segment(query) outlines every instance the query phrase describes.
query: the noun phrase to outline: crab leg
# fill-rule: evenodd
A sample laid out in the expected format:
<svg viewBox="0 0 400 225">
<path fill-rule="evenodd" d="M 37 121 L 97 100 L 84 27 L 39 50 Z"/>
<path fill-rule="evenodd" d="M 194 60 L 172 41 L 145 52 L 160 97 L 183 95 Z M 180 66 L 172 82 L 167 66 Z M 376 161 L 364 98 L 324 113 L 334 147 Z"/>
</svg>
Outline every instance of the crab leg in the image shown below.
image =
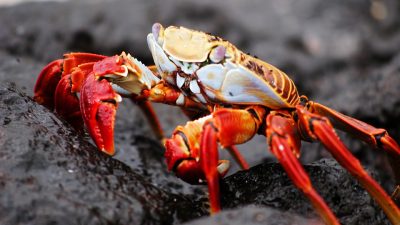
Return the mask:
<svg viewBox="0 0 400 225">
<path fill-rule="evenodd" d="M 200 149 L 200 165 L 205 175 L 208 187 L 209 193 L 210 208 L 211 214 L 215 213 L 220 211 L 220 194 L 219 179 L 220 177 L 217 169 L 218 165 L 218 156 L 217 131 L 210 121 L 204 125 L 201 139 L 200 144 L 201 142 Z"/>
<path fill-rule="evenodd" d="M 205 175 L 208 185 L 211 208 L 211 214 L 220 211 L 220 207 L 219 200 L 220 196 L 219 183 L 219 174 L 217 170 L 218 164 L 218 142 L 223 146 L 231 146 L 245 142 L 251 138 L 256 134 L 261 121 L 247 110 L 224 109 L 220 109 L 212 113 L 212 118 L 205 123 L 203 127 L 203 132 L 201 136 L 200 149 L 200 163 Z M 265 112 L 261 107 L 257 113 L 263 115 Z"/>
<path fill-rule="evenodd" d="M 218 142 L 224 147 L 227 147 L 246 142 L 256 134 L 264 116 L 266 112 L 263 108 L 255 106 L 247 110 L 235 109 L 218 109 L 210 115 L 188 123 L 183 127 L 179 125 L 171 138 L 166 140 L 166 150 L 165 155 L 169 169 L 174 171 L 178 177 L 190 183 L 195 183 L 199 180 L 205 179 L 208 185 L 210 202 L 210 209 L 211 213 L 215 213 L 221 210 L 219 201 L 220 197 L 219 178 L 223 177 L 227 172 L 229 168 L 229 162 L 226 160 L 218 160 Z"/>
<path fill-rule="evenodd" d="M 165 137 L 164 138 L 164 133 L 160 122 L 154 109 L 149 101 L 141 101 L 137 103 L 136 103 L 142 111 L 146 117 L 148 122 L 149 122 L 153 131 L 156 135 L 159 140 L 163 140 Z"/>
<path fill-rule="evenodd" d="M 298 159 L 298 154 L 300 146 L 300 139 L 294 132 L 296 129 L 294 120 L 290 117 L 273 112 L 267 116 L 267 124 L 266 135 L 268 138 L 268 142 L 271 151 L 277 158 L 293 182 L 309 199 L 314 207 L 322 217 L 326 224 L 340 224 L 333 213 L 325 202 L 312 186 L 309 176 L 304 169 Z"/>
<path fill-rule="evenodd" d="M 349 117 L 318 103 L 310 102 L 310 111 L 319 115 L 327 117 L 333 124 L 337 128 L 352 134 L 374 147 L 377 148 L 382 148 L 392 155 L 400 156 L 400 147 L 388 134 L 386 130 L 374 127 L 368 124 L 353 118 Z"/>
<path fill-rule="evenodd" d="M 328 119 L 309 112 L 302 106 L 298 104 L 297 109 L 297 113 L 299 117 L 299 124 L 302 130 L 306 132 L 308 136 L 314 139 L 320 140 L 323 145 L 327 148 L 334 158 L 360 182 L 363 186 L 377 202 L 382 208 L 388 217 L 392 224 L 400 224 L 400 210 L 393 201 L 373 178 L 372 179 L 362 167 L 360 163 L 351 153 L 338 137 Z"/>
<path fill-rule="evenodd" d="M 400 147 L 388 134 L 386 130 L 377 128 L 363 122 L 347 116 L 325 106 L 314 102 L 310 102 L 310 111 L 315 113 L 326 117 L 330 119 L 335 127 L 355 136 L 360 139 L 367 143 L 375 148 L 380 148 L 385 150 L 390 156 L 390 162 L 394 173 L 396 177 L 397 187 L 393 194 L 393 198 L 400 201 Z"/>
<path fill-rule="evenodd" d="M 232 145 L 234 146 L 230 146 L 226 147 L 226 149 L 235 160 L 240 166 L 242 170 L 248 170 L 250 168 L 247 162 L 244 158 L 239 151 L 236 146 Z"/>
</svg>

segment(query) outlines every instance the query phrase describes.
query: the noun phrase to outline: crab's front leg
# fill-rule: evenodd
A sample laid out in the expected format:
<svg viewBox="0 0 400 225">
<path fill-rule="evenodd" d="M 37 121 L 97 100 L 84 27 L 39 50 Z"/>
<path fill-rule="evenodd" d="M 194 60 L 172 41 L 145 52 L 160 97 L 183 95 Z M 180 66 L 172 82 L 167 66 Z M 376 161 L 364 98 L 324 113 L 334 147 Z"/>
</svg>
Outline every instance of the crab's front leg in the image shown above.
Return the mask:
<svg viewBox="0 0 400 225">
<path fill-rule="evenodd" d="M 209 189 L 210 208 L 211 214 L 220 211 L 220 198 L 219 179 L 225 175 L 229 168 L 229 161 L 225 160 L 219 160 L 218 155 L 218 143 L 225 147 L 246 142 L 256 134 L 266 112 L 262 107 L 250 107 L 246 110 L 236 109 L 218 109 L 210 115 L 188 123 L 184 126 L 178 126 L 172 137 L 165 142 L 166 150 L 165 155 L 169 171 L 173 170 L 178 177 L 189 183 L 196 184 L 206 181 Z"/>
<path fill-rule="evenodd" d="M 158 77 L 156 73 L 128 54 L 122 53 L 121 55 L 106 58 L 93 64 L 90 74 L 82 81 L 82 85 L 80 89 L 80 109 L 84 122 L 88 129 L 89 133 L 99 149 L 111 155 L 114 154 L 114 123 L 116 110 L 120 101 L 125 97 L 129 98 L 135 102 L 145 114 L 157 136 L 161 139 L 163 138 L 162 129 L 154 111 L 149 101 L 181 106 L 187 108 L 206 109 L 204 106 L 189 99 L 173 87 L 167 85 Z"/>
</svg>

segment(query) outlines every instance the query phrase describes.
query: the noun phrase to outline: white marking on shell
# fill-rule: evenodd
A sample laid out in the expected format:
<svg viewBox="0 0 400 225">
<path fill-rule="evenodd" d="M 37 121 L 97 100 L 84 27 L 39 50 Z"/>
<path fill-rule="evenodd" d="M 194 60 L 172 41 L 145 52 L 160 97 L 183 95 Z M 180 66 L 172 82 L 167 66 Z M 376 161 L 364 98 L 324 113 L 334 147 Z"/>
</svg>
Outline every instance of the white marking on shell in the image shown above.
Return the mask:
<svg viewBox="0 0 400 225">
<path fill-rule="evenodd" d="M 183 67 L 181 67 L 181 68 L 184 73 L 192 75 L 199 67 L 199 66 L 194 63 L 191 63 L 183 62 Z"/>
<path fill-rule="evenodd" d="M 195 94 L 196 98 L 202 103 L 207 103 L 207 101 L 202 94 L 198 93 L 200 94 Z"/>
<path fill-rule="evenodd" d="M 215 90 L 211 90 L 205 89 L 205 94 L 206 94 L 208 98 L 212 99 L 216 99 L 216 97 Z"/>
<path fill-rule="evenodd" d="M 178 88 L 181 88 L 183 85 L 185 81 L 185 78 L 182 77 L 178 75 L 176 75 L 176 84 Z"/>
<path fill-rule="evenodd" d="M 224 78 L 225 80 L 225 75 L 226 71 L 224 67 L 220 64 L 211 64 L 203 67 L 199 69 L 196 73 L 199 80 L 200 81 L 201 81 L 204 86 L 208 87 L 213 90 L 218 90 L 221 88 Z"/>
<path fill-rule="evenodd" d="M 226 75 L 220 90 L 221 91 L 217 93 L 222 97 L 224 101 L 232 103 L 258 103 L 274 109 L 277 108 L 286 107 L 287 105 L 271 87 L 261 78 L 254 74 L 249 71 L 240 65 L 236 65 L 231 63 L 235 68 L 228 71 Z M 226 65 L 230 67 L 232 65 Z"/>
<path fill-rule="evenodd" d="M 169 58 L 173 63 L 179 67 L 183 67 L 183 66 L 182 62 L 178 60 L 171 56 L 169 56 Z"/>
<path fill-rule="evenodd" d="M 163 50 L 156 41 L 152 33 L 151 33 L 147 35 L 147 40 L 149 48 L 153 57 L 153 59 L 160 73 L 163 77 L 165 79 L 169 82 L 171 81 L 170 74 L 177 70 L 177 66 L 173 63 L 170 60 Z M 165 77 L 166 74 L 169 77 Z"/>
<path fill-rule="evenodd" d="M 201 93 L 200 88 L 196 80 L 192 80 L 189 85 L 189 87 L 192 93 L 198 94 Z"/>
<path fill-rule="evenodd" d="M 114 83 L 111 83 L 111 85 L 114 91 L 124 96 L 129 96 L 133 93 L 130 93 L 130 92 L 126 90 Z"/>
<path fill-rule="evenodd" d="M 194 63 L 183 62 L 178 60 L 171 56 L 169 56 L 169 58 L 176 66 L 180 67 L 182 71 L 186 74 L 191 75 L 200 67 Z"/>
<path fill-rule="evenodd" d="M 201 124 L 204 124 L 207 120 L 212 118 L 212 114 L 205 116 L 200 118 L 194 121 L 197 122 Z"/>
<path fill-rule="evenodd" d="M 142 72 L 141 81 L 150 89 L 152 85 L 153 85 L 159 82 L 161 80 L 156 76 L 154 75 L 147 66 L 146 66 L 140 61 L 128 54 L 128 58 L 136 65 L 139 67 Z"/>
<path fill-rule="evenodd" d="M 115 101 L 119 103 L 120 102 L 122 102 L 122 97 L 118 94 L 116 94 Z"/>
<path fill-rule="evenodd" d="M 217 167 L 217 171 L 218 169 L 219 174 L 225 174 L 228 169 L 230 168 L 230 162 L 226 160 L 222 161 Z"/>
<path fill-rule="evenodd" d="M 184 105 L 184 95 L 182 94 L 180 94 L 177 99 L 176 102 L 177 105 Z"/>
</svg>

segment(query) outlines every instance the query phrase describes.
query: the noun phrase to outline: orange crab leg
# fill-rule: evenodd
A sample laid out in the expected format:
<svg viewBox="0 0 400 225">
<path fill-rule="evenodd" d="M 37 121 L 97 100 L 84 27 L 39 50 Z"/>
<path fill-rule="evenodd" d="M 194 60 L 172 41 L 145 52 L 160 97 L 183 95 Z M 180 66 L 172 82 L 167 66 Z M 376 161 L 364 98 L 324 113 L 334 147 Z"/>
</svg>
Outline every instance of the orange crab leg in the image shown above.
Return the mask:
<svg viewBox="0 0 400 225">
<path fill-rule="evenodd" d="M 297 108 L 297 113 L 299 117 L 300 126 L 311 138 L 320 140 L 322 144 L 326 147 L 335 159 L 355 177 L 356 177 L 363 186 L 377 202 L 382 208 L 388 217 L 392 224 L 400 224 L 400 210 L 393 201 L 373 178 L 372 179 L 362 167 L 360 163 L 351 153 L 341 141 L 334 130 L 328 119 L 309 112 L 302 106 L 298 105 Z"/>
<path fill-rule="evenodd" d="M 247 162 L 244 158 L 239 151 L 236 146 L 229 146 L 225 148 L 240 166 L 242 170 L 248 170 L 250 168 Z"/>
<path fill-rule="evenodd" d="M 220 176 L 219 176 L 217 168 L 218 164 L 218 152 L 217 135 L 217 131 L 215 127 L 213 127 L 212 123 L 206 123 L 203 128 L 203 131 L 201 139 L 200 152 L 200 164 L 205 176 L 207 182 L 209 193 L 210 208 L 211 214 L 215 213 L 220 211 L 220 193 L 219 180 Z"/>
<path fill-rule="evenodd" d="M 367 143 L 376 148 L 382 148 L 391 154 L 400 156 L 400 147 L 388 134 L 386 130 L 374 127 L 368 124 L 353 118 L 349 117 L 318 103 L 312 102 L 310 100 L 310 111 L 319 115 L 327 117 L 333 124 L 337 128 L 347 132 L 366 142 Z"/>
<path fill-rule="evenodd" d="M 295 123 L 291 117 L 287 117 L 273 112 L 267 116 L 267 124 L 266 135 L 268 138 L 268 142 L 271 151 L 277 158 L 293 182 L 309 199 L 314 207 L 319 213 L 327 225 L 328 224 L 333 224 L 338 225 L 340 224 L 335 216 L 328 206 L 312 186 L 310 179 L 308 175 L 297 158 L 297 153 L 300 147 L 300 138 L 293 132 L 296 130 Z"/>
<path fill-rule="evenodd" d="M 217 142 L 221 143 L 222 146 L 229 146 L 232 150 L 236 150 L 231 146 L 245 142 L 252 138 L 257 132 L 260 124 L 260 120 L 258 120 L 247 110 L 224 109 L 220 109 L 212 113 L 212 118 L 204 124 L 201 138 L 200 153 L 200 162 L 206 178 L 208 186 L 211 209 L 211 214 L 220 211 L 220 207 L 219 200 L 220 196 L 219 189 L 219 175 L 217 170 L 218 162 L 218 146 Z M 259 114 L 265 113 L 264 109 L 259 108 L 254 110 L 259 110 Z"/>
<path fill-rule="evenodd" d="M 349 117 L 318 103 L 312 102 L 310 100 L 310 111 L 315 113 L 326 117 L 330 119 L 335 127 L 351 134 L 364 141 L 370 145 L 376 148 L 380 148 L 385 150 L 390 156 L 389 160 L 391 164 L 395 177 L 396 177 L 397 187 L 392 195 L 395 200 L 400 201 L 400 147 L 388 134 L 386 130 L 374 127 L 356 119 Z"/>
<path fill-rule="evenodd" d="M 217 110 L 210 115 L 206 116 L 194 121 L 188 122 L 184 127 L 178 126 L 171 138 L 166 140 L 165 144 L 166 148 L 165 156 L 169 170 L 173 170 L 177 176 L 186 181 L 192 183 L 197 183 L 201 180 L 206 179 L 209 188 L 210 204 L 210 209 L 211 213 L 217 213 L 220 209 L 219 197 L 220 199 L 219 179 L 227 173 L 229 168 L 229 163 L 225 160 L 218 160 L 218 141 L 224 148 L 228 147 L 235 151 L 235 148 L 229 147 L 236 144 L 240 144 L 245 142 L 252 138 L 257 132 L 262 120 L 265 116 L 266 111 L 261 107 L 253 106 L 245 110 L 239 109 L 229 109 L 225 108 Z M 243 168 L 248 165 L 243 163 Z"/>
</svg>

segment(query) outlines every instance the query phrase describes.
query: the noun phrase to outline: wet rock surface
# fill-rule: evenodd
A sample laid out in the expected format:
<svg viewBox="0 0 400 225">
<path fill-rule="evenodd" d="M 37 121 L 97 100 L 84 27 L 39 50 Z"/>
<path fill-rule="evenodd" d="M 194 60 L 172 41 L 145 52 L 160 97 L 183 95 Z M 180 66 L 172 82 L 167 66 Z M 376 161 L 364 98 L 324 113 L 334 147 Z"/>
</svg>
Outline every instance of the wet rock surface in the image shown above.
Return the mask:
<svg viewBox="0 0 400 225">
<path fill-rule="evenodd" d="M 98 151 L 94 146 L 78 135 L 67 125 L 57 118 L 54 114 L 22 94 L 13 86 L 0 85 L 0 119 L 1 123 L 0 136 L 1 151 L 0 156 L 0 210 L 0 224 L 173 224 L 205 214 L 204 208 L 187 198 L 169 193 L 155 186 L 124 164 Z"/>
<path fill-rule="evenodd" d="M 315 211 L 305 196 L 294 186 L 281 166 L 275 163 L 266 163 L 254 167 L 249 171 L 239 172 L 223 180 L 221 190 L 223 193 L 222 202 L 225 207 L 229 208 L 244 204 L 256 204 L 271 207 L 285 211 L 292 212 L 300 215 L 317 216 Z M 323 159 L 304 166 L 311 179 L 315 188 L 321 196 L 328 204 L 342 224 L 390 224 L 383 212 L 374 202 L 368 194 L 349 174 L 334 161 L 330 159 Z"/>
<path fill-rule="evenodd" d="M 399 2 L 395 0 L 379 1 L 320 1 L 316 0 L 258 1 L 172 1 L 71 1 L 62 3 L 29 3 L 0 9 L 0 79 L 4 96 L 22 96 L 4 82 L 14 82 L 18 90 L 31 97 L 35 79 L 45 64 L 69 51 L 87 51 L 109 55 L 127 51 L 150 65 L 151 59 L 145 38 L 154 22 L 160 22 L 165 25 L 182 25 L 216 34 L 232 42 L 244 51 L 255 55 L 279 67 L 293 78 L 301 94 L 306 94 L 312 99 L 378 127 L 386 128 L 396 141 L 400 141 L 400 49 Z M 58 117 L 22 97 L 18 104 L 10 104 L 23 111 L 29 107 L 33 111 L 16 118 L 9 106 L 2 103 L 3 110 L 0 114 L 5 121 L 0 126 L 0 140 L 9 140 L 1 146 L 1 153 L 12 158 L 3 158 L 8 166 L 19 154 L 19 149 L 32 158 L 32 164 L 42 166 L 42 158 L 51 158 L 44 167 L 32 176 L 34 188 L 41 189 L 43 194 L 53 186 L 52 181 L 71 183 L 70 190 L 80 187 L 85 188 L 84 177 L 97 173 L 97 169 L 72 173 L 62 166 L 56 165 L 56 157 L 62 157 L 68 166 L 94 165 L 107 167 L 106 171 L 125 171 L 119 178 L 96 176 L 98 180 L 85 189 L 70 194 L 81 202 L 79 193 L 89 193 L 88 199 L 100 196 L 100 200 L 89 201 L 89 206 L 85 207 L 66 198 L 59 198 L 56 205 L 54 201 L 34 200 L 34 206 L 23 203 L 26 195 L 20 198 L 11 193 L 20 188 L 19 177 L 26 179 L 22 174 L 22 169 L 2 168 L 0 172 L 8 175 L 6 190 L 1 192 L 0 198 L 5 201 L 15 200 L 14 208 L 9 207 L 10 219 L 29 211 L 26 218 L 38 218 L 42 215 L 52 214 L 44 219 L 63 218 L 70 224 L 77 224 L 77 218 L 84 218 L 83 222 L 122 224 L 138 222 L 145 224 L 178 224 L 190 218 L 196 218 L 206 212 L 204 187 L 191 186 L 179 180 L 167 171 L 163 162 L 163 148 L 155 138 L 144 117 L 137 107 L 126 100 L 120 105 L 116 125 L 116 141 L 117 153 L 113 160 L 96 152 L 87 135 L 70 135 L 71 130 Z M 253 203 L 261 204 L 295 213 L 315 216 L 309 204 L 293 187 L 277 164 L 264 164 L 251 170 L 228 177 L 224 182 L 233 188 L 224 187 L 222 197 L 226 209 Z M 334 196 L 324 191 L 329 183 L 319 177 L 319 172 L 311 173 L 312 180 L 334 211 L 344 209 L 349 211 L 337 214 L 344 224 L 384 224 L 388 221 L 360 187 L 334 164 L 319 163 L 308 166 L 326 175 L 328 180 L 337 176 L 337 180 L 347 180 L 348 188 Z M 392 191 L 394 179 L 386 157 L 381 151 L 376 151 L 345 134 L 339 133 L 343 140 L 365 167 L 374 172 L 388 192 Z M 256 136 L 252 142 L 239 147 L 251 165 L 274 161 L 267 149 L 264 136 Z M 160 105 L 155 105 L 167 135 L 171 134 L 175 126 L 182 124 L 187 120 L 177 108 Z M 124 178 L 129 185 L 137 178 L 142 186 L 152 190 L 149 198 L 157 199 L 150 206 L 140 205 L 149 202 L 137 200 L 143 192 L 139 187 L 121 191 L 129 197 L 125 198 L 118 195 L 113 182 L 106 183 L 106 179 L 119 179 Z M 331 157 L 320 144 L 303 143 L 301 160 L 306 164 L 323 157 Z M 166 203 L 176 195 L 180 196 L 184 215 L 170 218 L 176 212 Z M 35 122 L 23 123 L 11 129 L 11 125 L 31 114 L 45 115 L 53 119 L 31 118 Z M 243 217 L 239 218 L 241 209 L 234 209 L 237 213 L 237 222 L 252 215 L 253 209 L 243 209 Z M 267 201 L 257 201 L 271 195 L 265 195 L 264 188 L 280 196 Z M 46 126 L 55 127 L 68 135 L 68 139 L 50 130 Z M 210 224 L 219 219 L 205 218 L 195 223 Z M 88 210 L 90 207 L 104 209 L 108 212 L 103 214 Z M 361 216 L 345 206 L 352 206 L 361 211 Z M 40 131 L 29 130 L 26 124 L 40 124 L 32 126 Z M 267 172 L 273 176 L 273 181 L 262 176 Z M 237 187 L 241 196 L 235 196 L 233 187 Z M 233 163 L 232 172 L 238 171 L 238 166 Z M 241 186 L 246 179 L 253 184 Z M 46 199 L 38 194 L 30 198 Z M 127 201 L 139 203 L 129 207 Z M 224 152 L 220 152 L 223 158 L 230 157 Z M 76 210 L 76 218 L 68 212 Z M 8 133 L 12 134 L 11 139 L 4 139 Z M 278 186 L 268 188 L 269 182 Z M 34 189 L 22 189 L 27 193 Z M 51 193 L 58 193 L 55 187 Z M 117 210 L 124 212 L 117 216 Z M 37 158 L 35 151 L 41 152 Z M 34 212 L 31 208 L 40 208 Z M 356 205 L 363 202 L 365 206 Z"/>
</svg>

